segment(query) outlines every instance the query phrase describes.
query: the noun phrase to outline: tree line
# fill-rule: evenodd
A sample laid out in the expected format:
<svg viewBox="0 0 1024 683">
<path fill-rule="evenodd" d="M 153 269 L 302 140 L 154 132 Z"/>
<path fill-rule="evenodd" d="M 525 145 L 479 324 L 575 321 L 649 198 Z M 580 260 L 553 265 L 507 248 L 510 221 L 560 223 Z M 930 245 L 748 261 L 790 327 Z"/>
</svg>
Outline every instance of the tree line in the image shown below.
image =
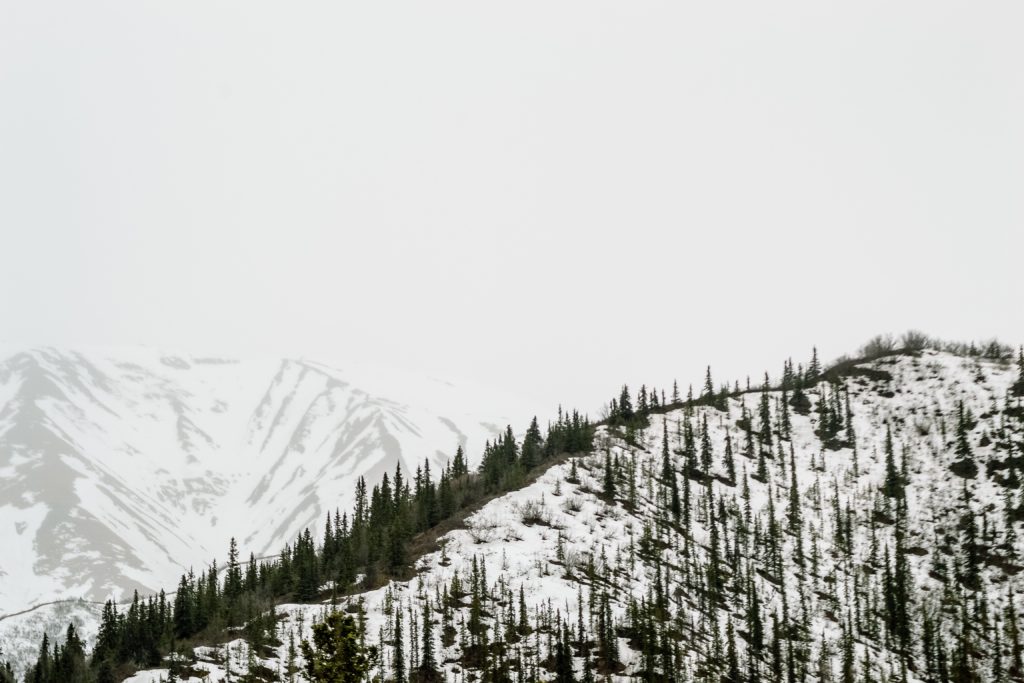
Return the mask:
<svg viewBox="0 0 1024 683">
<path fill-rule="evenodd" d="M 104 605 L 97 642 L 89 658 L 72 626 L 63 645 L 53 645 L 45 634 L 40 646 L 40 656 L 25 676 L 28 683 L 113 683 L 136 669 L 160 665 L 166 655 L 196 643 L 216 640 L 231 627 L 240 627 L 256 653 L 276 643 L 274 605 L 289 601 L 308 602 L 375 588 L 391 579 L 409 579 L 418 535 L 496 495 L 520 487 L 530 475 L 560 454 L 592 451 L 594 425 L 578 411 L 566 412 L 560 410 L 543 434 L 536 418 L 529 424 L 522 439 L 517 439 L 510 427 L 484 447 L 480 467 L 471 471 L 462 446 L 436 476 L 426 459 L 409 478 L 399 463 L 391 476 L 387 474 L 369 490 L 363 476 L 357 480 L 355 502 L 350 514 L 336 511 L 325 516 L 322 543 L 317 543 L 308 527 L 273 559 L 241 559 L 235 539 L 231 540 L 226 563 L 222 568 L 215 561 L 198 573 L 191 570 L 182 575 L 172 600 L 164 593 L 143 598 L 136 594 L 126 609 L 109 600 Z"/>
</svg>

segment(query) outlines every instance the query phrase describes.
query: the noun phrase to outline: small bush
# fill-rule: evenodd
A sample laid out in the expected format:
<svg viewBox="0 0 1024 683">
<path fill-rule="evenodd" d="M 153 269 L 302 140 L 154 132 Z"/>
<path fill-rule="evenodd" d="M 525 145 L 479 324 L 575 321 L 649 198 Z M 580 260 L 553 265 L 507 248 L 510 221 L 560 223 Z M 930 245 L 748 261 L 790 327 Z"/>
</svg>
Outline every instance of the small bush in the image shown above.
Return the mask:
<svg viewBox="0 0 1024 683">
<path fill-rule="evenodd" d="M 864 357 L 875 357 L 889 354 L 896 350 L 897 346 L 895 338 L 890 334 L 879 334 L 874 337 L 864 344 L 860 351 L 860 355 Z"/>
<path fill-rule="evenodd" d="M 522 523 L 528 526 L 534 525 L 551 526 L 551 517 L 550 512 L 543 502 L 535 500 L 531 500 L 522 504 L 518 509 Z"/>
<path fill-rule="evenodd" d="M 471 528 L 467 531 L 475 544 L 480 544 L 489 543 L 493 538 L 493 534 L 492 530 L 484 528 Z"/>
<path fill-rule="evenodd" d="M 493 520 L 479 519 L 467 523 L 467 531 L 475 544 L 481 544 L 488 543 L 497 539 L 499 535 L 499 524 Z"/>
<path fill-rule="evenodd" d="M 583 509 L 583 499 L 577 496 L 573 496 L 566 499 L 563 505 L 563 509 L 568 513 L 577 513 Z"/>
<path fill-rule="evenodd" d="M 923 350 L 929 346 L 930 340 L 926 334 L 917 330 L 909 330 L 901 336 L 901 346 L 905 349 L 915 351 Z"/>
<path fill-rule="evenodd" d="M 563 557 L 563 564 L 566 574 L 570 576 L 574 575 L 577 569 L 584 564 L 585 559 L 581 553 L 574 549 L 565 549 Z"/>
</svg>

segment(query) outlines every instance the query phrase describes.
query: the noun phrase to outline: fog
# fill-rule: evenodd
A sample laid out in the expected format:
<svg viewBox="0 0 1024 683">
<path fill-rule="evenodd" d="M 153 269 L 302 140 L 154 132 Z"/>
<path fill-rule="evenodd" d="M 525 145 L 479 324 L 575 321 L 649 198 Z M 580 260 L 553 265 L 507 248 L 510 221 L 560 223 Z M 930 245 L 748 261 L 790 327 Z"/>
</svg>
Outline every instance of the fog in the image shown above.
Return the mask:
<svg viewBox="0 0 1024 683">
<path fill-rule="evenodd" d="M 270 353 L 389 365 L 493 386 L 536 400 L 539 413 L 561 402 L 594 410 L 623 383 L 698 384 L 708 363 L 720 380 L 778 370 L 786 356 L 805 361 L 815 343 L 826 359 L 852 350 L 874 333 L 918 328 L 943 337 L 1024 341 L 1024 81 L 1021 3 L 709 3 L 589 2 L 547 3 L 0 2 L 0 341 L 6 347 L 144 345 L 235 355 Z"/>
</svg>

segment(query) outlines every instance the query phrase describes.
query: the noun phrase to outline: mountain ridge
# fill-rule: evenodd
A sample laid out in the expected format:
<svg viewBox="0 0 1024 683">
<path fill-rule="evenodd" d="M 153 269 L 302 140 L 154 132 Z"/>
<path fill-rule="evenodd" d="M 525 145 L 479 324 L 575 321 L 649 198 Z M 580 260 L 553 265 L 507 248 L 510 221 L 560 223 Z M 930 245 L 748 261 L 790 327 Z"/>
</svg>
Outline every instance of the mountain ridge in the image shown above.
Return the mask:
<svg viewBox="0 0 1024 683">
<path fill-rule="evenodd" d="M 348 503 L 351 478 L 403 462 L 413 465 L 425 456 L 438 461 L 449 458 L 458 445 L 493 437 L 492 425 L 503 421 L 497 411 L 473 415 L 475 409 L 441 396 L 439 411 L 357 386 L 329 365 L 285 359 L 253 361 L 169 356 L 155 350 L 119 350 L 113 357 L 45 348 L 11 354 L 0 363 L 0 505 L 4 522 L 0 533 L 11 552 L 0 568 L 7 590 L 0 588 L 0 611 L 9 612 L 20 605 L 66 595 L 104 600 L 114 591 L 153 590 L 176 578 L 181 569 L 221 552 L 228 538 L 215 531 L 253 520 L 244 537 L 255 552 L 274 549 L 328 509 Z M 322 496 L 313 489 L 314 478 L 323 487 Z"/>
</svg>

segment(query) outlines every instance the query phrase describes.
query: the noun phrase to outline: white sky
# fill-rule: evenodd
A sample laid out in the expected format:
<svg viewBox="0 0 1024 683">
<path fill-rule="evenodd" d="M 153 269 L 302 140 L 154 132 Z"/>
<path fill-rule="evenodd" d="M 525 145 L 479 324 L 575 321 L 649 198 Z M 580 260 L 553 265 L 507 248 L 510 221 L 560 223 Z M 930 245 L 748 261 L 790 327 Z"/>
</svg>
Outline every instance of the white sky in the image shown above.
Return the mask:
<svg viewBox="0 0 1024 683">
<path fill-rule="evenodd" d="M 1024 4 L 1018 2 L 478 2 L 0 2 L 0 341 L 9 344 L 169 346 L 240 355 L 254 351 L 375 361 L 480 382 L 539 399 L 539 413 L 558 400 L 594 409 L 622 383 L 700 382 L 705 362 L 729 379 L 777 369 L 787 354 L 805 360 L 814 342 L 828 358 L 853 349 L 875 332 L 919 327 L 939 336 L 1024 338 Z"/>
</svg>

